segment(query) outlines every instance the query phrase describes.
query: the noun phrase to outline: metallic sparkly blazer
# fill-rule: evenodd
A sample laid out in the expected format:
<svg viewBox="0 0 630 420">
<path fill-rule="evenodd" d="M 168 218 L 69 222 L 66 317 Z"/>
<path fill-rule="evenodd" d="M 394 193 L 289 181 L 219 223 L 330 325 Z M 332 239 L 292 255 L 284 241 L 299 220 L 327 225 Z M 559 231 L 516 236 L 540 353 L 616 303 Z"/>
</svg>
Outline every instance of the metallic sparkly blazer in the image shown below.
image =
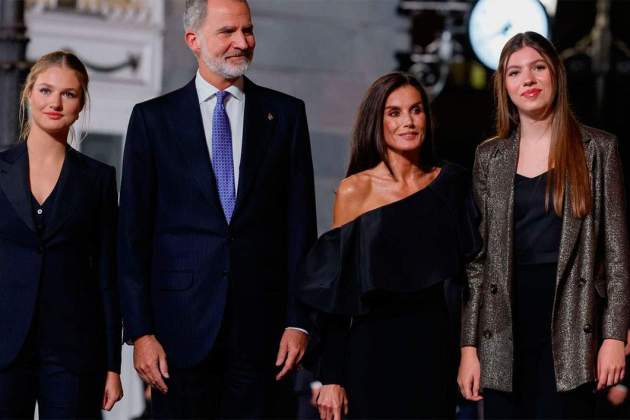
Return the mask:
<svg viewBox="0 0 630 420">
<path fill-rule="evenodd" d="M 629 248 L 625 217 L 625 203 L 622 171 L 616 139 L 608 133 L 587 127 L 581 129 L 591 181 L 593 211 L 583 219 L 573 218 L 569 208 L 569 200 L 565 199 L 564 212 L 556 278 L 556 289 L 552 325 L 552 345 L 557 391 L 570 390 L 595 379 L 597 351 L 602 338 L 625 340 L 630 315 Z M 514 179 L 517 165 L 519 139 L 517 134 L 506 139 L 494 138 L 483 143 L 477 147 L 473 175 L 473 190 L 476 203 L 481 213 L 480 233 L 484 243 L 480 252 L 468 266 L 469 297 L 464 307 L 462 326 L 462 346 L 477 346 L 481 367 L 481 387 L 505 391 L 512 391 L 513 362 L 512 296 Z"/>
</svg>

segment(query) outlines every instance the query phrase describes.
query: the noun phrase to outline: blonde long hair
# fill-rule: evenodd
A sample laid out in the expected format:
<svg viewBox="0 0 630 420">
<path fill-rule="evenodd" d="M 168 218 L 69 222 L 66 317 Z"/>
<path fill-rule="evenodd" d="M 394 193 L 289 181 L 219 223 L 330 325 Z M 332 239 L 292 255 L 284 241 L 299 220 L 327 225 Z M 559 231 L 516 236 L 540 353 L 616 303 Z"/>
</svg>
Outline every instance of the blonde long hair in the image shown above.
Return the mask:
<svg viewBox="0 0 630 420">
<path fill-rule="evenodd" d="M 549 172 L 547 187 L 546 204 L 548 209 L 550 200 L 557 215 L 562 216 L 565 194 L 568 190 L 571 212 L 574 217 L 582 218 L 591 212 L 592 205 L 590 179 L 579 125 L 569 105 L 566 71 L 562 62 L 553 45 L 544 37 L 534 32 L 525 32 L 513 36 L 504 46 L 500 57 L 499 66 L 494 76 L 494 88 L 497 112 L 496 121 L 496 132 L 498 137 L 507 138 L 520 124 L 518 111 L 508 96 L 505 80 L 507 63 L 511 55 L 522 48 L 528 46 L 538 51 L 550 68 L 554 89 L 554 97 L 548 111 L 552 114 L 551 139 L 548 167 L 554 169 Z"/>
<path fill-rule="evenodd" d="M 19 115 L 20 125 L 20 140 L 25 142 L 31 130 L 31 123 L 29 115 L 29 99 L 35 83 L 39 75 L 50 68 L 56 66 L 68 68 L 74 71 L 81 86 L 81 108 L 89 114 L 89 94 L 88 90 L 89 78 L 86 67 L 76 55 L 67 51 L 59 50 L 44 55 L 37 60 L 31 68 L 21 92 Z M 70 143 L 79 140 L 73 126 L 70 132 Z M 87 134 L 87 130 L 81 130 L 83 136 Z"/>
</svg>

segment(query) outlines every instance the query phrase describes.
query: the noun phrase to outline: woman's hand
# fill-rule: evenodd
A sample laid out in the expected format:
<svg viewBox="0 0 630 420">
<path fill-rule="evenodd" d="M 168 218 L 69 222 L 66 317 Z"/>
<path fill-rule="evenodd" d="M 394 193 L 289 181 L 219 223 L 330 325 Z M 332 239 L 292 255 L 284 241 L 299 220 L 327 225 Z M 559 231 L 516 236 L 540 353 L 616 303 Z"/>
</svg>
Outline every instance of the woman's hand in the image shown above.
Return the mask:
<svg viewBox="0 0 630 420">
<path fill-rule="evenodd" d="M 348 402 L 345 390 L 340 385 L 332 384 L 324 385 L 320 388 L 317 400 L 317 405 L 321 420 L 341 420 L 342 413 L 347 416 L 348 410 Z"/>
<path fill-rule="evenodd" d="M 622 405 L 626 399 L 628 394 L 628 390 L 626 386 L 620 384 L 615 386 L 614 386 L 608 390 L 607 398 L 611 405 L 616 407 Z"/>
<path fill-rule="evenodd" d="M 117 402 L 122 399 L 123 395 L 123 391 L 119 373 L 108 371 L 107 374 L 103 398 L 103 403 L 102 408 L 107 411 L 111 410 L 115 404 Z"/>
<path fill-rule="evenodd" d="M 596 378 L 597 376 L 597 391 L 618 384 L 624 376 L 625 372 L 625 356 L 624 341 L 613 339 L 605 339 L 598 353 Z"/>
<path fill-rule="evenodd" d="M 477 355 L 477 351 L 476 347 L 466 346 L 461 348 L 461 358 L 457 380 L 461 394 L 468 400 L 475 401 L 479 401 L 484 398 L 479 394 L 480 378 L 480 363 Z"/>
</svg>

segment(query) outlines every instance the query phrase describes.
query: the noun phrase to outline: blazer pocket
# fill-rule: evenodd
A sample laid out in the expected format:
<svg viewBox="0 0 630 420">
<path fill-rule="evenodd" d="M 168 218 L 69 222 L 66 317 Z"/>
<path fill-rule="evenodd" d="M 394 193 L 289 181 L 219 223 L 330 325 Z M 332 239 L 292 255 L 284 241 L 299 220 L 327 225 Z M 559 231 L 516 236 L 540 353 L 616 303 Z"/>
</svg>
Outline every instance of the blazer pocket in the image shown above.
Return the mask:
<svg viewBox="0 0 630 420">
<path fill-rule="evenodd" d="M 193 272 L 190 270 L 169 270 L 167 271 L 161 271 L 158 276 L 158 286 L 160 290 L 186 290 L 190 288 L 192 284 L 193 276 Z"/>
</svg>

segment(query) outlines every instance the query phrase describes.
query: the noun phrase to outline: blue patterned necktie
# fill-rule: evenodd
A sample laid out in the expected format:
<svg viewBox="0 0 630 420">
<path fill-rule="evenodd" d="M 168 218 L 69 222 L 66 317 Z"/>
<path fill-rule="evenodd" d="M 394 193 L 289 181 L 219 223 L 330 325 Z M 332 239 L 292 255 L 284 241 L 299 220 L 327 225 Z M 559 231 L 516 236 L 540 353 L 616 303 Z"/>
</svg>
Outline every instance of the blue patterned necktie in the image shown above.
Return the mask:
<svg viewBox="0 0 630 420">
<path fill-rule="evenodd" d="M 232 146 L 232 140 L 229 120 L 225 108 L 225 100 L 230 92 L 222 91 L 216 92 L 216 104 L 213 114 L 212 137 L 212 162 L 217 184 L 220 199 L 224 214 L 228 223 L 230 223 L 235 205 L 235 189 Z"/>
</svg>

